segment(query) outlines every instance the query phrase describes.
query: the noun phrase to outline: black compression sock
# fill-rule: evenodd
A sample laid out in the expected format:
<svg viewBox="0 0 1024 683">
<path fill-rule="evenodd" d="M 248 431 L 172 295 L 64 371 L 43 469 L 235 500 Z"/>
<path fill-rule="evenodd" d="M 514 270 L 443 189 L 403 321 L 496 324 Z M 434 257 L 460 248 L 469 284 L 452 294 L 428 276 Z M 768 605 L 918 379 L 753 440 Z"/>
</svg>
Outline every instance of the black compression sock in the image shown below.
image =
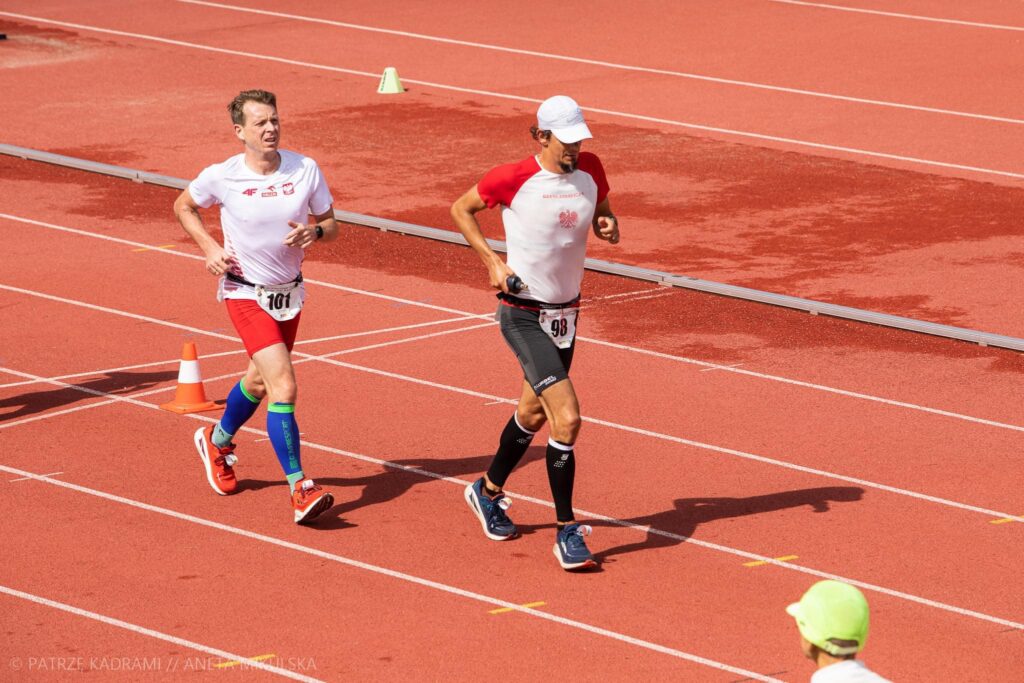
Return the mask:
<svg viewBox="0 0 1024 683">
<path fill-rule="evenodd" d="M 553 439 L 549 439 L 546 454 L 547 472 L 556 510 L 556 519 L 561 523 L 570 522 L 575 518 L 572 507 L 572 499 L 575 471 L 575 461 L 573 445 L 559 442 Z"/>
<path fill-rule="evenodd" d="M 511 473 L 518 464 L 529 447 L 535 433 L 525 429 L 519 425 L 514 413 L 506 425 L 501 435 L 497 452 L 493 459 L 487 474 L 488 479 L 496 486 L 503 487 Z"/>
</svg>

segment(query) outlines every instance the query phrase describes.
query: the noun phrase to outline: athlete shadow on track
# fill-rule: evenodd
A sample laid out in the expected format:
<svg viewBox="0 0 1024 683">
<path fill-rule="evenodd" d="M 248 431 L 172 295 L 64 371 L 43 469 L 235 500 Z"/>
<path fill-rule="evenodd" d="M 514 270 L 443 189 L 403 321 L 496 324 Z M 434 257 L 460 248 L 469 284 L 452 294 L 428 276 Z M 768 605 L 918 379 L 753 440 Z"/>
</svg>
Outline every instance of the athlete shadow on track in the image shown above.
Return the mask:
<svg viewBox="0 0 1024 683">
<path fill-rule="evenodd" d="M 602 550 L 594 555 L 601 561 L 611 557 L 636 551 L 669 547 L 685 542 L 696 530 L 700 524 L 728 518 L 753 515 L 809 505 L 815 513 L 829 512 L 830 503 L 859 501 L 864 493 L 863 489 L 856 487 L 823 487 L 788 491 L 744 498 L 699 498 L 677 499 L 671 510 L 625 520 L 633 524 L 650 527 L 645 540 Z M 591 526 L 618 526 L 611 522 L 597 520 Z"/>
<path fill-rule="evenodd" d="M 0 422 L 9 421 L 44 412 L 51 409 L 69 406 L 82 401 L 99 399 L 97 395 L 70 387 L 50 388 L 51 389 L 31 391 L 0 399 Z M 158 384 L 176 378 L 179 373 L 176 369 L 156 372 L 108 372 L 102 377 L 93 378 L 73 385 L 78 388 L 118 395 L 122 395 L 154 387 Z M 3 412 L 12 406 L 15 410 L 8 412 Z"/>
<path fill-rule="evenodd" d="M 343 514 L 397 499 L 415 486 L 436 481 L 434 477 L 414 471 L 382 465 L 382 472 L 362 477 L 336 477 L 311 475 L 315 481 L 333 494 L 338 502 L 309 527 L 324 530 L 334 530 L 353 526 L 342 519 Z M 474 480 L 483 474 L 493 458 L 493 454 L 476 456 L 430 459 L 426 458 L 393 460 L 394 464 L 433 474 Z M 257 490 L 272 486 L 286 486 L 284 479 L 270 481 L 239 479 L 238 491 Z M 531 462 L 545 459 L 546 447 L 531 447 L 524 456 L 518 467 L 522 467 Z M 454 505 L 465 506 L 462 490 L 452 484 L 444 483 L 451 496 Z M 359 497 L 351 500 L 345 490 L 354 487 L 363 487 Z M 477 523 L 467 516 L 467 524 Z"/>
</svg>

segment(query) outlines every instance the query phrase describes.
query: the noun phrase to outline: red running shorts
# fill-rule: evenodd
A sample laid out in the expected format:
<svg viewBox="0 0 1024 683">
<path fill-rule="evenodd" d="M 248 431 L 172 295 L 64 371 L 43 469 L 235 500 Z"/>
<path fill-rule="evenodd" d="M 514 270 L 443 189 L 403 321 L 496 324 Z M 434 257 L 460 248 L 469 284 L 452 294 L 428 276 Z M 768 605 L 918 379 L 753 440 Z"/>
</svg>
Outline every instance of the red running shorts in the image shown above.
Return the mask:
<svg viewBox="0 0 1024 683">
<path fill-rule="evenodd" d="M 277 343 L 284 343 L 289 351 L 294 347 L 301 313 L 289 321 L 277 321 L 261 308 L 257 301 L 246 299 L 226 299 L 227 310 L 234 326 L 241 338 L 248 354 L 251 357 L 260 350 Z"/>
</svg>

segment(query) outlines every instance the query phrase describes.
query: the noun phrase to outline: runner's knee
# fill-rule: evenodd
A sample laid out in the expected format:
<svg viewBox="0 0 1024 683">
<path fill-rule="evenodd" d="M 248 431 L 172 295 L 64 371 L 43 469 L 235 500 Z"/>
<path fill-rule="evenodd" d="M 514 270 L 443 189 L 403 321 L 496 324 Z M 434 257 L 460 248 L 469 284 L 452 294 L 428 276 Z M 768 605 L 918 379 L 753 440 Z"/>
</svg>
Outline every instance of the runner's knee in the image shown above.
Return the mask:
<svg viewBox="0 0 1024 683">
<path fill-rule="evenodd" d="M 245 390 L 252 396 L 257 399 L 263 399 L 267 394 L 267 388 L 261 377 L 258 376 L 254 378 L 252 376 L 248 376 L 244 379 L 243 383 Z"/>
<path fill-rule="evenodd" d="M 579 432 L 581 421 L 579 411 L 573 406 L 564 406 L 553 413 L 552 418 L 551 433 L 555 439 L 564 443 L 574 443 Z"/>
<path fill-rule="evenodd" d="M 278 403 L 295 403 L 297 398 L 297 386 L 293 377 L 282 377 L 275 380 L 274 383 L 267 387 L 271 402 Z"/>
<path fill-rule="evenodd" d="M 277 396 L 273 397 L 274 402 L 296 404 L 297 396 L 297 385 L 293 382 L 289 382 L 280 388 L 277 394 Z"/>
<path fill-rule="evenodd" d="M 538 406 L 536 410 L 530 409 L 525 409 L 521 406 L 517 409 L 516 416 L 516 420 L 520 426 L 530 431 L 536 432 L 544 425 L 547 420 L 542 407 Z"/>
</svg>

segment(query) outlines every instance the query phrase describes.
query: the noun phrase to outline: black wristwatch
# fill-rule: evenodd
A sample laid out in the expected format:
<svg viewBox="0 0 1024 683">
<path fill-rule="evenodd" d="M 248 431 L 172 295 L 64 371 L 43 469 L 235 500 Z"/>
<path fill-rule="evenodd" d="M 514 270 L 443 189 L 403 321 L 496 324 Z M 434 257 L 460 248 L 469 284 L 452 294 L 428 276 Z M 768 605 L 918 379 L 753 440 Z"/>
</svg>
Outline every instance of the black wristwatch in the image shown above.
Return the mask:
<svg viewBox="0 0 1024 683">
<path fill-rule="evenodd" d="M 324 231 L 321 225 L 317 224 L 315 227 L 316 239 L 318 240 L 322 238 L 324 234 Z"/>
</svg>

